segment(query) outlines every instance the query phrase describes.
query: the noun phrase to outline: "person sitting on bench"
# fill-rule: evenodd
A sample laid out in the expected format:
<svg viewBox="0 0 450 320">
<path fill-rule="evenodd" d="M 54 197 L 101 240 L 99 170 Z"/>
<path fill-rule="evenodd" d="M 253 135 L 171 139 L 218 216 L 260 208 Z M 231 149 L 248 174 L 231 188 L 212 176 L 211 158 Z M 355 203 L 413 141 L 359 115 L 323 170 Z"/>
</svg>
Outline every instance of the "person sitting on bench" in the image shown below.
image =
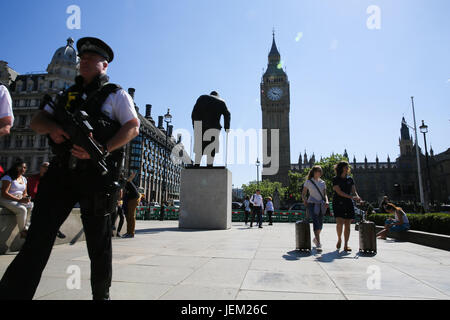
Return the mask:
<svg viewBox="0 0 450 320">
<path fill-rule="evenodd" d="M 380 239 L 386 240 L 386 236 L 389 231 L 398 232 L 406 231 L 410 229 L 410 226 L 408 218 L 406 214 L 402 208 L 396 207 L 393 203 L 388 203 L 385 207 L 387 212 L 391 214 L 395 214 L 395 219 L 387 219 L 385 222 L 385 228 L 376 235 Z"/>
</svg>

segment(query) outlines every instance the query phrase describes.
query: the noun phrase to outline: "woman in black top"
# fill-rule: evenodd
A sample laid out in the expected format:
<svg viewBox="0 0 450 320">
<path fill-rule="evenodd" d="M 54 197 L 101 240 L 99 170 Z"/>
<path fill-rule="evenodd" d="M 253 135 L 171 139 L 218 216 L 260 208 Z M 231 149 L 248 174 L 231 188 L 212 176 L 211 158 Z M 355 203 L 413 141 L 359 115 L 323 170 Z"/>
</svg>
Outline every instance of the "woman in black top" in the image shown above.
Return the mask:
<svg viewBox="0 0 450 320">
<path fill-rule="evenodd" d="M 343 161 L 335 166 L 336 175 L 333 179 L 333 188 L 334 192 L 333 199 L 333 207 L 334 215 L 336 219 L 338 240 L 337 247 L 338 251 L 341 248 L 343 227 L 345 226 L 344 234 L 345 242 L 344 249 L 347 253 L 352 251 L 348 244 L 352 220 L 355 218 L 355 213 L 352 199 L 358 202 L 362 201 L 357 192 L 355 186 L 353 179 L 349 176 L 350 170 L 348 162 Z"/>
</svg>

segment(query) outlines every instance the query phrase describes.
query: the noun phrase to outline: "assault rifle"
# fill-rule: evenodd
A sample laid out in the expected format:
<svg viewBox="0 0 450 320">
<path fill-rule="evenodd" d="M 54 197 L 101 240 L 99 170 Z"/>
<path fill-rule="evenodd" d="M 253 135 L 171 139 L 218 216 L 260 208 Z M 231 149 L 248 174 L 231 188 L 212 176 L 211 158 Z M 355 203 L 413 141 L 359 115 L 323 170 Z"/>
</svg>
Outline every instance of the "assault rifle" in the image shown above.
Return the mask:
<svg viewBox="0 0 450 320">
<path fill-rule="evenodd" d="M 54 117 L 55 120 L 70 137 L 69 142 L 73 145 L 77 145 L 81 147 L 89 154 L 91 159 L 96 165 L 102 175 L 106 175 L 108 173 L 107 164 L 105 159 L 108 154 L 107 152 L 101 150 L 101 146 L 90 136 L 93 131 L 93 128 L 89 122 L 89 115 L 84 111 L 78 110 L 74 113 L 69 112 L 66 108 L 59 108 L 57 110 L 53 101 L 50 96 L 45 98 L 47 104 L 55 110 Z M 71 165 L 72 167 L 76 166 L 76 162 L 71 161 Z"/>
</svg>

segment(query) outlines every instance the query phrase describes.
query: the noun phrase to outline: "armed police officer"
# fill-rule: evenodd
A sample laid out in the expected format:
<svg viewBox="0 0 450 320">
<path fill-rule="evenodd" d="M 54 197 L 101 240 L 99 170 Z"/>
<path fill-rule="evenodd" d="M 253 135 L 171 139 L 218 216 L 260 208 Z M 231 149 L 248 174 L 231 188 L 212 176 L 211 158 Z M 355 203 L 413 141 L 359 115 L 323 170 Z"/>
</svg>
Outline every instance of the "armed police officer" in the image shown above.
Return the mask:
<svg viewBox="0 0 450 320">
<path fill-rule="evenodd" d="M 120 188 L 117 183 L 123 161 L 124 146 L 138 135 L 140 125 L 132 98 L 120 87 L 108 82 L 107 69 L 114 57 L 112 49 L 99 38 L 82 38 L 77 43 L 78 54 L 80 58 L 80 74 L 75 80 L 75 85 L 60 94 L 54 104 L 49 98 L 32 120 L 31 127 L 38 134 L 47 135 L 56 155 L 52 160 L 48 171 L 41 180 L 38 191 L 27 237 L 22 249 L 6 271 L 0 283 L 0 299 L 32 300 L 51 252 L 58 231 L 76 203 L 80 203 L 81 215 L 91 266 L 91 285 L 93 300 L 108 300 L 112 277 L 112 263 L 111 220 L 110 216 L 117 201 L 117 194 Z M 84 139 L 75 140 L 83 143 L 76 144 L 73 138 L 78 132 L 69 126 L 71 115 L 82 114 L 82 118 L 76 117 L 83 128 Z"/>
</svg>

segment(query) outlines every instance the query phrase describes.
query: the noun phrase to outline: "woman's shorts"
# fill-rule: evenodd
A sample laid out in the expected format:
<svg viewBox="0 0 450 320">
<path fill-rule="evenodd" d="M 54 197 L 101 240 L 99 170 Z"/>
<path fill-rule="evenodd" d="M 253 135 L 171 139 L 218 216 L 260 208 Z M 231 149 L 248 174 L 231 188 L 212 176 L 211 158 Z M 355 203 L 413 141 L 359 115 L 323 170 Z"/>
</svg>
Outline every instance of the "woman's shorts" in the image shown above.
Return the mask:
<svg viewBox="0 0 450 320">
<path fill-rule="evenodd" d="M 351 220 L 355 219 L 355 212 L 354 208 L 353 203 L 350 199 L 338 199 L 334 201 L 333 202 L 333 207 L 334 217 L 336 218 L 351 219 Z"/>
<path fill-rule="evenodd" d="M 313 222 L 313 230 L 315 231 L 322 230 L 323 228 L 323 222 L 324 212 L 320 211 L 320 213 L 315 215 L 314 210 L 315 212 L 314 207 L 315 205 L 311 203 L 309 203 L 307 207 L 308 213 L 311 218 L 312 218 Z"/>
<path fill-rule="evenodd" d="M 399 225 L 395 225 L 390 228 L 390 231 L 396 232 L 400 232 L 409 230 L 410 229 L 410 225 L 406 223 L 405 224 Z M 392 224 L 393 221 L 391 220 L 386 220 L 385 224 Z"/>
</svg>

